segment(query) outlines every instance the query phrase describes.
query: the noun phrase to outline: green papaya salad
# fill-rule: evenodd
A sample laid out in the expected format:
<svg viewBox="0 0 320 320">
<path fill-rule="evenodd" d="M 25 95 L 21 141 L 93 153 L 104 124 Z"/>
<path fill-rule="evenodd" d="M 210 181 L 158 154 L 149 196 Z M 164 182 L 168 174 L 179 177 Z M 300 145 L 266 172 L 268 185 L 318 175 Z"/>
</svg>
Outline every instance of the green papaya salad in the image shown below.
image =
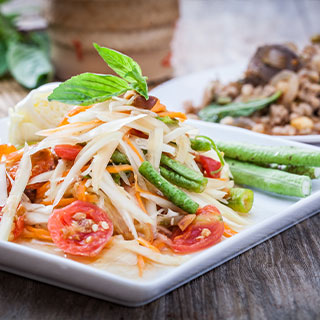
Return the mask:
<svg viewBox="0 0 320 320">
<path fill-rule="evenodd" d="M 37 110 L 21 105 L 11 112 L 10 139 L 16 145 L 0 145 L 0 191 L 0 240 L 35 246 L 75 259 L 81 257 L 89 264 L 102 269 L 113 268 L 118 272 L 122 268 L 126 275 L 137 273 L 141 277 L 150 266 L 172 266 L 181 264 L 187 255 L 210 247 L 227 238 L 235 235 L 250 223 L 250 211 L 253 205 L 254 192 L 243 185 L 263 188 L 270 191 L 297 196 L 307 196 L 309 176 L 317 174 L 315 169 L 319 156 L 302 155 L 297 157 L 288 149 L 271 157 L 265 148 L 262 155 L 258 146 L 235 147 L 202 135 L 187 123 L 184 113 L 170 111 L 155 97 L 149 96 L 146 81 L 138 64 L 129 57 L 113 50 L 95 45 L 98 52 L 105 61 L 119 76 L 83 73 L 55 86 L 54 90 L 40 96 L 33 103 Z M 47 126 L 42 124 L 47 108 L 52 111 L 58 102 L 61 114 L 54 125 Z M 22 147 L 19 127 L 29 131 L 29 136 L 35 137 L 32 144 L 28 140 Z M 284 169 L 275 168 L 273 164 L 286 165 Z M 290 188 L 280 187 L 283 182 L 290 183 Z M 43 118 L 36 112 L 44 110 Z M 267 172 L 278 172 L 269 176 Z M 285 162 L 289 155 L 290 161 Z"/>
</svg>

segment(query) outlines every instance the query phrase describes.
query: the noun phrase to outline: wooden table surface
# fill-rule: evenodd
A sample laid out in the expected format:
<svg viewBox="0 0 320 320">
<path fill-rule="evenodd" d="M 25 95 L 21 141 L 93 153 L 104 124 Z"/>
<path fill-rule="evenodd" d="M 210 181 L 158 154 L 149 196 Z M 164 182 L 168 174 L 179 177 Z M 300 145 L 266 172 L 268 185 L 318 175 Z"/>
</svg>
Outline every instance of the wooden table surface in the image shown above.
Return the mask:
<svg viewBox="0 0 320 320">
<path fill-rule="evenodd" d="M 217 268 L 147 305 L 139 308 L 128 308 L 10 274 L 6 272 L 0 272 L 0 319 L 198 319 L 320 319 L 320 215 L 315 215 Z M 320 10 L 320 0 L 284 0 L 280 1 L 230 0 L 225 1 L 193 0 L 182 0 L 181 5 L 181 18 L 178 24 L 173 46 L 173 62 L 176 76 L 247 58 L 252 54 L 257 45 L 267 42 L 293 41 L 301 45 L 307 43 L 309 37 L 320 30 L 319 14 Z M 7 110 L 25 95 L 26 91 L 10 80 L 0 81 L 0 117 L 7 115 Z"/>
</svg>

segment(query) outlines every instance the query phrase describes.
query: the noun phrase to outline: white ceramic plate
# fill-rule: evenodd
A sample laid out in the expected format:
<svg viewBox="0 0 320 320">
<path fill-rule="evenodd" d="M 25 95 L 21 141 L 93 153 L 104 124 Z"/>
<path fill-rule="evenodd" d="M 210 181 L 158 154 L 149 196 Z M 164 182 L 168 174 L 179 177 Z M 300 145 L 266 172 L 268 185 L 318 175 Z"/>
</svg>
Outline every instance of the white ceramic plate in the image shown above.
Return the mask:
<svg viewBox="0 0 320 320">
<path fill-rule="evenodd" d="M 163 83 L 152 90 L 151 94 L 157 97 L 171 110 L 184 112 L 183 103 L 188 100 L 192 101 L 195 105 L 199 105 L 201 103 L 204 91 L 210 81 L 218 79 L 225 83 L 239 79 L 243 74 L 248 63 L 244 61 L 238 63 L 215 68 L 181 77 L 178 77 Z M 320 135 L 297 135 L 295 136 L 281 136 L 281 138 L 296 141 L 313 144 L 320 144 Z"/>
<path fill-rule="evenodd" d="M 313 186 L 313 194 L 302 200 L 268 194 L 256 190 L 252 217 L 253 224 L 233 237 L 197 254 L 179 267 L 165 268 L 158 271 L 152 278 L 135 280 L 126 278 L 104 271 L 64 258 L 13 243 L 0 241 L 0 269 L 58 286 L 103 299 L 129 306 L 137 306 L 145 304 L 159 297 L 221 264 L 317 212 L 320 207 L 319 201 L 320 195 L 320 181 L 314 181 Z M 199 128 L 201 133 L 218 139 L 231 140 L 268 145 L 291 145 L 304 147 L 317 150 L 315 146 L 302 145 L 296 142 L 289 141 L 254 133 L 238 128 L 196 121 L 189 122 Z M 0 135 L 2 142 L 6 142 L 7 136 L 7 119 L 0 119 Z"/>
</svg>

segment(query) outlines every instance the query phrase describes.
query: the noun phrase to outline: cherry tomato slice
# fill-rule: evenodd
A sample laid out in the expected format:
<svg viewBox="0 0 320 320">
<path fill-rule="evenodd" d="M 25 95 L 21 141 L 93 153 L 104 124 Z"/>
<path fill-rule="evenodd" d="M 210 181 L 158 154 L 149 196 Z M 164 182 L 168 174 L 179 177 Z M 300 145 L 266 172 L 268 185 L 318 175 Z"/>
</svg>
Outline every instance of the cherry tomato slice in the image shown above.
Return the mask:
<svg viewBox="0 0 320 320">
<path fill-rule="evenodd" d="M 95 205 L 85 201 L 76 201 L 63 208 L 54 210 L 48 221 L 48 229 L 51 235 L 53 242 L 66 253 L 83 256 L 96 256 L 103 248 L 113 234 L 113 226 L 112 222 L 104 211 Z"/>
<path fill-rule="evenodd" d="M 57 155 L 64 160 L 74 161 L 78 154 L 82 149 L 82 147 L 78 145 L 59 145 L 55 146 L 54 150 Z"/>
<path fill-rule="evenodd" d="M 171 247 L 174 252 L 184 254 L 196 252 L 210 247 L 220 241 L 224 231 L 224 225 L 222 217 L 219 211 L 216 207 L 211 205 L 207 205 L 196 212 L 197 216 L 195 220 L 188 226 L 186 230 L 182 231 L 178 228 L 174 231 L 171 237 L 172 242 Z"/>
<path fill-rule="evenodd" d="M 55 162 L 54 157 L 50 150 L 48 149 L 44 149 L 37 152 L 31 156 L 32 167 L 32 171 L 30 177 L 30 179 L 42 173 L 52 170 L 55 166 Z M 20 163 L 20 158 L 19 161 L 11 161 L 7 163 L 7 165 L 8 171 L 13 180 L 15 179 L 18 168 Z M 34 185 L 26 187 L 36 188 L 35 185 Z"/>
<path fill-rule="evenodd" d="M 14 240 L 18 238 L 22 233 L 24 228 L 24 216 L 20 216 L 20 218 L 19 216 L 15 222 L 15 226 L 12 232 L 13 234 Z"/>
<path fill-rule="evenodd" d="M 15 217 L 13 225 L 12 236 L 13 234 L 13 240 L 17 239 L 22 233 L 24 228 L 24 215 L 19 216 Z M 24 213 L 24 207 L 20 206 L 19 207 L 16 213 L 23 211 L 22 214 Z M 1 212 L 3 208 L 4 207 L 0 207 L 0 223 L 2 219 L 2 217 Z"/>
<path fill-rule="evenodd" d="M 204 175 L 207 177 L 214 178 L 219 178 L 220 176 L 221 171 L 217 172 L 221 167 L 221 163 L 220 162 L 208 157 L 201 155 L 199 155 L 198 161 L 199 161 L 204 171 Z"/>
</svg>

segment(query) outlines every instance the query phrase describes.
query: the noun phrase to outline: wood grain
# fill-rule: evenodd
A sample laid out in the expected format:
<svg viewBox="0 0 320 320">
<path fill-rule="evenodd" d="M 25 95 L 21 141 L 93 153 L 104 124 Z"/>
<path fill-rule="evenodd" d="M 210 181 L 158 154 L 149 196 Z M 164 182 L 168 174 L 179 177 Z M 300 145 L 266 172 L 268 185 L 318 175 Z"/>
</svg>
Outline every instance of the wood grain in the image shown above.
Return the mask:
<svg viewBox="0 0 320 320">
<path fill-rule="evenodd" d="M 136 308 L 127 308 L 7 273 L 0 271 L 0 319 L 30 319 L 34 320 L 81 319 L 244 319 L 320 319 L 320 215 L 316 215 L 239 256 L 144 307 Z M 211 67 L 248 58 L 253 52 L 257 45 L 268 42 L 294 41 L 301 45 L 307 42 L 309 36 L 316 32 L 320 32 L 319 23 L 320 1 L 312 0 L 262 0 L 258 1 L 252 0 L 181 0 L 181 15 L 173 45 L 173 61 L 177 76 Z M 0 117 L 5 115 L 10 108 L 27 93 L 13 81 L 6 80 L 0 82 Z"/>
<path fill-rule="evenodd" d="M 0 271 L 0 319 L 31 319 L 35 320 L 78 319 L 195 319 L 320 319 L 320 248 L 318 232 L 320 228 L 320 216 L 316 215 L 239 256 L 210 272 L 157 300 L 143 307 L 137 308 L 129 308 L 106 302 L 6 273 Z"/>
</svg>

